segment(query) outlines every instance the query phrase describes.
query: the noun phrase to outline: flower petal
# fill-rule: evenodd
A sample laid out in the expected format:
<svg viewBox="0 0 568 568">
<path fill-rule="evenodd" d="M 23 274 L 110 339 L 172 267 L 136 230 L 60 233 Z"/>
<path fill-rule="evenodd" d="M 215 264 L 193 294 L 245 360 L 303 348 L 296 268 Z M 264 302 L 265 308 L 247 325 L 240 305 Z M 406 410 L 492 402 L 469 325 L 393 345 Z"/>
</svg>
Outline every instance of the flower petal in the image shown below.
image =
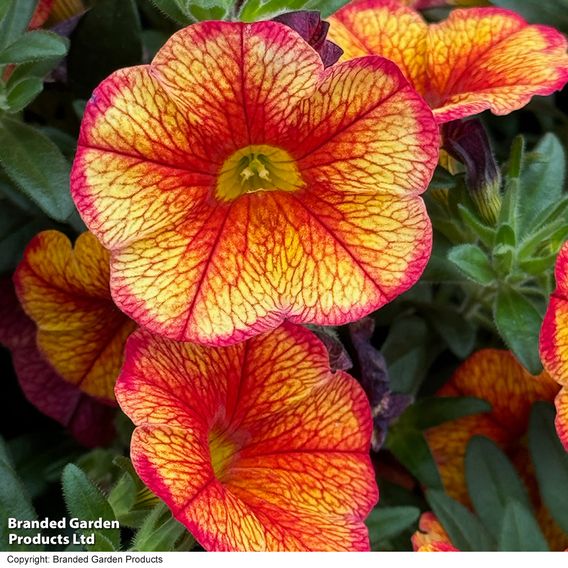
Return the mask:
<svg viewBox="0 0 568 568">
<path fill-rule="evenodd" d="M 428 26 L 419 13 L 402 5 L 398 0 L 364 0 L 356 2 L 351 2 L 329 18 L 330 26 L 328 38 L 344 50 L 343 61 L 367 55 L 379 55 L 393 61 L 418 91 L 424 94 L 426 87 L 427 70 L 426 63 L 428 44 Z"/>
<path fill-rule="evenodd" d="M 292 152 L 297 158 L 301 172 L 315 194 L 321 185 L 337 190 L 337 194 L 362 193 L 411 196 L 421 194 L 428 185 L 438 158 L 439 134 L 438 129 L 431 119 L 431 112 L 423 100 L 403 77 L 396 65 L 382 57 L 367 57 L 336 65 L 329 69 L 315 93 L 303 101 L 298 114 L 297 125 L 293 130 L 297 149 Z"/>
<path fill-rule="evenodd" d="M 568 387 L 563 387 L 555 399 L 555 403 L 557 414 L 555 422 L 559 438 L 568 453 Z"/>
<path fill-rule="evenodd" d="M 16 290 L 26 312 L 38 325 L 37 342 L 45 358 L 62 378 L 78 387 L 85 393 L 109 401 L 114 401 L 113 389 L 122 361 L 122 352 L 127 337 L 135 325 L 119 311 L 112 302 L 108 286 L 109 278 L 109 263 L 108 254 L 91 233 L 85 233 L 78 237 L 74 250 L 66 236 L 56 231 L 45 231 L 36 236 L 29 245 L 15 275 Z"/>
<path fill-rule="evenodd" d="M 560 32 L 546 26 L 530 26 L 519 16 L 508 10 L 485 8 L 473 8 L 453 11 L 447 20 L 430 28 L 430 58 L 428 66 L 431 83 L 430 87 L 441 100 L 434 113 L 440 123 L 479 113 L 488 109 L 499 115 L 507 114 L 526 105 L 534 95 L 549 95 L 563 87 L 568 80 L 568 68 L 567 41 Z"/>
<path fill-rule="evenodd" d="M 368 401 L 358 383 L 343 372 L 331 373 L 326 347 L 308 330 L 288 323 L 272 332 L 224 349 L 172 342 L 139 329 L 128 342 L 123 370 L 116 386 L 116 395 L 124 411 L 137 423 L 132 446 L 133 463 L 144 482 L 169 505 L 177 518 L 184 523 L 208 550 L 368 550 L 368 536 L 363 521 L 378 497 L 368 452 L 371 432 L 371 419 Z"/>
<path fill-rule="evenodd" d="M 65 381 L 51 368 L 38 349 L 36 343 L 36 326 L 21 308 L 10 280 L 0 280 L 0 342 L 11 350 L 14 368 L 21 388 L 28 401 L 41 412 L 66 427 L 79 442 L 87 447 L 106 446 L 115 436 L 113 421 L 115 413 L 114 409 L 83 393 L 73 385 Z"/>
<path fill-rule="evenodd" d="M 299 323 L 340 324 L 372 312 L 412 285 L 422 272 L 431 248 L 431 228 L 419 194 L 425 190 L 437 161 L 438 131 L 430 110 L 391 63 L 379 58 L 347 63 L 325 72 L 317 55 L 294 31 L 272 21 L 249 25 L 208 21 L 179 31 L 160 51 L 152 65 L 117 72 L 100 86 L 88 106 L 72 175 L 73 195 L 86 222 L 111 252 L 113 298 L 122 310 L 150 330 L 173 339 L 213 345 L 229 345 L 274 328 L 286 319 Z M 297 164 L 299 185 L 288 191 L 260 189 L 227 201 L 218 200 L 216 178 L 225 163 L 252 143 L 272 146 Z"/>
<path fill-rule="evenodd" d="M 250 25 L 221 22 L 207 22 L 185 28 L 174 35 L 158 53 L 151 64 L 160 81 L 181 107 L 190 112 L 191 121 L 203 137 L 201 144 L 215 152 L 228 155 L 243 147 L 253 144 L 278 144 L 291 115 L 299 101 L 314 89 L 323 71 L 323 65 L 317 53 L 306 44 L 298 34 L 284 25 L 276 22 L 260 22 Z"/>
<path fill-rule="evenodd" d="M 347 58 L 357 57 L 368 54 L 381 55 L 393 60 L 413 85 L 428 101 L 440 123 L 463 118 L 489 109 L 496 114 L 507 114 L 524 106 L 536 95 L 549 95 L 562 88 L 568 80 L 568 66 L 567 41 L 561 33 L 550 27 L 530 25 L 512 11 L 495 8 L 454 9 L 446 20 L 428 26 L 417 12 L 395 0 L 365 0 L 348 4 L 332 16 L 329 37 L 343 49 Z"/>
<path fill-rule="evenodd" d="M 558 383 L 563 386 L 556 399 L 557 416 L 556 425 L 559 437 L 568 452 L 568 241 L 562 247 L 557 258 L 555 271 L 556 281 L 556 289 L 552 296 L 542 326 L 540 338 L 540 354 L 544 367 Z"/>
</svg>

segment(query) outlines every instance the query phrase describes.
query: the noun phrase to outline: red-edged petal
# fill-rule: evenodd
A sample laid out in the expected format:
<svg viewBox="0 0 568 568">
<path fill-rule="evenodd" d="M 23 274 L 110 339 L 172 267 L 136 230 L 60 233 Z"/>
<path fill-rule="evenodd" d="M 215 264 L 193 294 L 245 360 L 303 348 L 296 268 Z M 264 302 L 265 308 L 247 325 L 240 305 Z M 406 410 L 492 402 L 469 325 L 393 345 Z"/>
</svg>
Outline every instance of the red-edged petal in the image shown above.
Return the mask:
<svg viewBox="0 0 568 568">
<path fill-rule="evenodd" d="M 310 332 L 288 323 L 273 331 L 227 349 L 210 348 L 158 338 L 139 329 L 128 342 L 124 367 L 115 392 L 122 407 L 138 426 L 132 444 L 133 463 L 144 482 L 169 505 L 178 519 L 185 524 L 208 550 L 365 550 L 370 545 L 363 521 L 378 497 L 368 453 L 371 431 L 370 407 L 358 383 L 343 372 L 331 373 L 326 347 Z"/>
<path fill-rule="evenodd" d="M 110 297 L 109 284 L 109 256 L 91 233 L 85 233 L 78 237 L 73 250 L 69 240 L 65 235 L 56 231 L 45 231 L 36 236 L 27 247 L 23 260 L 18 267 L 15 276 L 16 289 L 24 310 L 34 320 L 38 327 L 37 340 L 44 357 L 61 377 L 87 394 L 112 402 L 114 383 L 122 362 L 122 353 L 127 336 L 134 328 L 134 324 L 116 308 Z"/>
</svg>

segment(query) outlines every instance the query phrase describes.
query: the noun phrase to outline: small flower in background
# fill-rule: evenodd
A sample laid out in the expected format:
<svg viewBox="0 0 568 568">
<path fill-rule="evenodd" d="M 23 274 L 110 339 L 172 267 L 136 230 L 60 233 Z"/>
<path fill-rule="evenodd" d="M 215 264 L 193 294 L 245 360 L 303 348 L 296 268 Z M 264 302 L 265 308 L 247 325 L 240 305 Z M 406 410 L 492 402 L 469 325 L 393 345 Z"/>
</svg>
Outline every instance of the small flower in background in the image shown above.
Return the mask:
<svg viewBox="0 0 568 568">
<path fill-rule="evenodd" d="M 111 285 L 114 300 L 123 311 L 151 331 L 174 339 L 220 346 L 233 344 L 279 326 L 283 321 L 335 325 L 355 320 L 386 304 L 415 283 L 425 267 L 431 250 L 431 226 L 421 197 L 438 159 L 438 130 L 430 110 L 392 63 L 380 58 L 363 58 L 324 69 L 318 54 L 292 30 L 274 21 L 252 24 L 205 22 L 185 28 L 169 39 L 150 65 L 118 71 L 96 88 L 85 112 L 71 179 L 73 197 L 86 224 L 111 252 Z"/>
<path fill-rule="evenodd" d="M 565 242 L 559 254 L 556 263 L 556 291 L 552 294 L 542 327 L 540 339 L 540 353 L 545 368 L 550 374 L 562 387 L 555 401 L 557 411 L 556 426 L 559 437 L 568 452 L 568 242 Z"/>
<path fill-rule="evenodd" d="M 146 485 L 169 506 L 176 518 L 183 523 L 207 550 L 369 550 L 369 537 L 363 522 L 378 498 L 369 452 L 372 423 L 369 404 L 360 385 L 344 371 L 331 372 L 325 346 L 307 329 L 286 323 L 274 331 L 225 349 L 210 348 L 158 338 L 143 330 L 135 332 L 127 343 L 124 367 L 115 388 L 120 405 L 137 426 L 132 438 L 131 457 L 137 472 Z"/>
<path fill-rule="evenodd" d="M 58 231 L 43 231 L 32 240 L 25 251 L 24 258 L 16 270 L 14 280 L 17 293 L 24 310 L 37 326 L 37 344 L 43 356 L 62 379 L 75 386 L 82 392 L 112 404 L 114 403 L 114 384 L 121 367 L 126 339 L 135 327 L 134 323 L 118 310 L 112 301 L 109 288 L 109 258 L 107 252 L 92 234 L 84 233 L 77 238 L 74 249 L 67 237 Z"/>
<path fill-rule="evenodd" d="M 528 24 L 514 12 L 495 8 L 455 9 L 444 22 L 429 25 L 418 12 L 401 4 L 396 0 L 367 0 L 350 4 L 340 10 L 329 19 L 331 26 L 327 37 L 344 49 L 344 60 L 371 54 L 381 55 L 397 63 L 405 75 L 432 107 L 437 120 L 441 123 L 474 115 L 489 109 L 497 115 L 507 114 L 526 105 L 534 95 L 549 95 L 563 87 L 568 81 L 568 59 L 566 38 L 553 28 Z"/>
<path fill-rule="evenodd" d="M 430 429 L 426 433 L 426 438 L 438 467 L 447 495 L 469 506 L 468 488 L 466 482 L 464 461 L 468 444 L 474 436 L 484 436 L 492 440 L 504 450 L 518 470 L 532 495 L 543 532 L 554 549 L 564 549 L 568 544 L 567 536 L 554 523 L 543 505 L 539 502 L 533 472 L 525 442 L 531 408 L 536 401 L 553 401 L 558 391 L 558 386 L 546 372 L 536 376 L 530 375 L 517 361 L 509 351 L 493 349 L 483 349 L 470 356 L 457 370 L 451 379 L 439 392 L 439 396 L 464 396 L 475 397 L 488 401 L 492 406 L 491 412 L 464 417 Z"/>
<path fill-rule="evenodd" d="M 420 552 L 454 552 L 459 551 L 453 545 L 447 533 L 432 512 L 426 512 L 421 515 L 418 529 L 412 537 L 412 544 L 415 551 Z"/>
<path fill-rule="evenodd" d="M 61 378 L 53 369 L 38 348 L 36 341 L 37 331 L 35 324 L 23 311 L 16 296 L 12 282 L 8 278 L 0 280 L 0 343 L 11 351 L 14 368 L 21 388 L 29 402 L 41 412 L 66 427 L 79 442 L 88 447 L 103 446 L 109 444 L 115 437 L 113 422 L 115 408 L 83 393 L 80 389 Z"/>
</svg>

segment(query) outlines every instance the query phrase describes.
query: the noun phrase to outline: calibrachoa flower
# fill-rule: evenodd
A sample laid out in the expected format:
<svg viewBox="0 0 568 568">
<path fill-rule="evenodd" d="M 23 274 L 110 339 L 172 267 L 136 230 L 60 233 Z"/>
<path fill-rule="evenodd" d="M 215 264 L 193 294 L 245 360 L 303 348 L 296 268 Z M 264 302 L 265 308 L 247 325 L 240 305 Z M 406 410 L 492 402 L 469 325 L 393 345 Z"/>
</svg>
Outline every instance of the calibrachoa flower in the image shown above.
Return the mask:
<svg viewBox="0 0 568 568">
<path fill-rule="evenodd" d="M 120 370 L 126 339 L 135 326 L 112 302 L 109 289 L 109 254 L 91 233 L 84 233 L 77 238 L 74 249 L 67 237 L 58 231 L 44 231 L 35 237 L 28 246 L 14 277 L 17 294 L 26 313 L 38 325 L 37 342 L 43 355 L 60 377 L 77 387 L 85 393 L 110 402 L 114 401 L 114 382 Z"/>
<path fill-rule="evenodd" d="M 418 552 L 453 552 L 458 551 L 451 542 L 447 533 L 433 513 L 427 512 L 421 515 L 419 522 L 419 529 L 413 535 L 411 539 L 414 550 Z"/>
<path fill-rule="evenodd" d="M 552 294 L 541 332 L 540 343 L 540 351 L 543 364 L 552 377 L 560 384 L 562 388 L 555 401 L 557 410 L 556 425 L 559 437 L 568 452 L 568 242 L 566 242 L 559 253 L 556 264 L 556 291 Z"/>
<path fill-rule="evenodd" d="M 37 29 L 45 24 L 52 25 L 67 20 L 85 11 L 85 6 L 82 0 L 39 0 L 29 24 L 29 29 Z"/>
<path fill-rule="evenodd" d="M 35 324 L 23 311 L 16 296 L 12 282 L 8 279 L 2 279 L 0 283 L 0 342 L 11 351 L 14 368 L 24 395 L 38 410 L 66 427 L 81 444 L 91 447 L 109 444 L 115 436 L 113 421 L 115 409 L 83 393 L 75 386 L 63 380 L 52 368 L 38 349 L 36 341 L 37 330 Z"/>
<path fill-rule="evenodd" d="M 117 401 L 136 425 L 131 444 L 131 459 L 140 477 L 153 492 L 167 503 L 176 518 L 185 525 L 207 550 L 369 550 L 369 537 L 363 521 L 378 498 L 369 452 L 372 423 L 369 404 L 359 384 L 344 371 L 331 372 L 325 346 L 307 329 L 287 323 L 277 329 L 229 348 L 211 348 L 159 338 L 140 328 L 127 342 L 124 366 L 116 386 Z"/>
<path fill-rule="evenodd" d="M 488 109 L 498 115 L 507 114 L 526 105 L 534 95 L 549 95 L 563 87 L 568 80 L 567 38 L 553 28 L 528 24 L 518 15 L 511 11 L 494 8 L 455 9 L 444 22 L 429 25 L 418 12 L 401 4 L 396 0 L 367 0 L 347 5 L 330 18 L 329 38 L 344 50 L 344 60 L 370 54 L 382 55 L 397 63 L 406 76 L 432 107 L 438 122 L 445 122 L 476 114 Z"/>
<path fill-rule="evenodd" d="M 523 441 L 526 437 L 531 408 L 535 401 L 553 401 L 559 387 L 546 372 L 534 377 L 526 371 L 509 351 L 493 349 L 483 349 L 470 356 L 457 370 L 451 379 L 439 392 L 439 396 L 469 396 L 487 400 L 493 408 L 490 412 L 466 417 L 440 425 L 427 431 L 426 438 L 438 467 L 446 491 L 449 495 L 469 506 L 464 462 L 467 446 L 472 437 L 478 435 L 490 438 L 504 450 L 515 465 L 533 496 L 538 519 L 545 535 L 553 549 L 564 549 L 568 544 L 567 537 L 551 519 L 546 509 L 538 501 L 534 477 L 527 449 Z"/>
<path fill-rule="evenodd" d="M 387 303 L 415 283 L 429 258 L 432 231 L 420 194 L 427 187 L 437 160 L 438 131 L 430 110 L 391 62 L 377 57 L 362 58 L 325 69 L 317 53 L 292 30 L 277 22 L 242 23 L 204 22 L 181 30 L 159 51 L 151 65 L 117 71 L 97 88 L 85 111 L 71 182 L 74 199 L 86 224 L 111 252 L 111 287 L 115 303 L 142 326 L 169 338 L 215 345 L 233 344 L 278 326 L 284 320 L 334 325 L 357 319 Z"/>
</svg>

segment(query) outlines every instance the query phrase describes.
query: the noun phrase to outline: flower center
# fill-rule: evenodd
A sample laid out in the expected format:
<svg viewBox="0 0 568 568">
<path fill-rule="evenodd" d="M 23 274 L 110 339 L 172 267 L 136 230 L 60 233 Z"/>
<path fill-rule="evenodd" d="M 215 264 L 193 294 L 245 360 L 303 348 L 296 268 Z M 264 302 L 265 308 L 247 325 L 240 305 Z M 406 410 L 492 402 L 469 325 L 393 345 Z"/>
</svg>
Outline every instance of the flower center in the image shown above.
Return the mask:
<svg viewBox="0 0 568 568">
<path fill-rule="evenodd" d="M 286 151 L 272 146 L 264 145 L 251 145 L 237 151 L 225 161 L 218 176 L 216 190 L 216 197 L 221 201 L 232 201 L 244 194 L 265 191 L 295 191 L 305 186 L 295 161 Z"/>
<path fill-rule="evenodd" d="M 216 478 L 223 481 L 231 465 L 234 461 L 241 446 L 238 442 L 229 435 L 226 429 L 218 427 L 214 427 L 209 433 L 208 440 L 212 466 Z"/>
</svg>

